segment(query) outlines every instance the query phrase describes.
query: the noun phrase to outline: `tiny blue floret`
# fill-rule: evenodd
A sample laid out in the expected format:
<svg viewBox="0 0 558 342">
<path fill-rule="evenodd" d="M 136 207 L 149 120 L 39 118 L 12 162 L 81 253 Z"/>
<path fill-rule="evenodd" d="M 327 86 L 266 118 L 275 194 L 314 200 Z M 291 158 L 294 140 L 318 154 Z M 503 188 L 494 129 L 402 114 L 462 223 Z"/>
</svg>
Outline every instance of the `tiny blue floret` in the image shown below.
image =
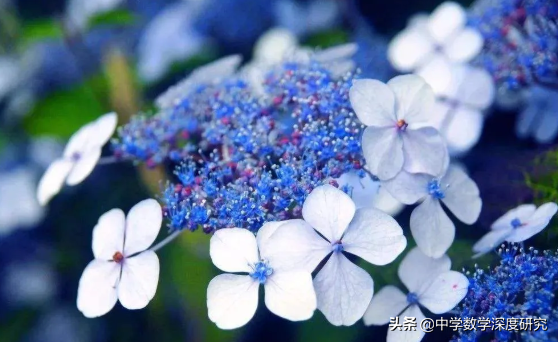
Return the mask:
<svg viewBox="0 0 558 342">
<path fill-rule="evenodd" d="M 436 199 L 443 199 L 445 196 L 444 192 L 441 189 L 439 180 L 435 179 L 432 179 L 428 184 L 428 191 L 431 196 Z"/>
<path fill-rule="evenodd" d="M 254 270 L 250 275 L 253 279 L 257 280 L 260 284 L 264 284 L 266 282 L 267 278 L 273 274 L 273 270 L 269 265 L 267 260 L 261 260 L 253 266 L 253 270 Z"/>
</svg>

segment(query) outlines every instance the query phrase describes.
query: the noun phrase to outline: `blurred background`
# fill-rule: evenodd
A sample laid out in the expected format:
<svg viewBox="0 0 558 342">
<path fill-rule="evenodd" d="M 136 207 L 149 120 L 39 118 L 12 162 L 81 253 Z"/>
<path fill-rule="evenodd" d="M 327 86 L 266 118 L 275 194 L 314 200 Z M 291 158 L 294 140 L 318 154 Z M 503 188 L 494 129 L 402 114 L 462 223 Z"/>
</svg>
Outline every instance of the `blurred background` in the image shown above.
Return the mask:
<svg viewBox="0 0 558 342">
<path fill-rule="evenodd" d="M 139 200 L 158 195 L 160 182 L 170 177 L 170 168 L 149 170 L 124 163 L 99 166 L 86 181 L 75 187 L 68 187 L 46 207 L 40 207 L 35 198 L 36 182 L 50 162 L 60 155 L 67 138 L 82 125 L 109 111 L 117 111 L 121 125 L 137 111 L 150 109 L 154 98 L 197 66 L 231 53 L 240 53 L 249 61 L 258 39 L 271 29 L 287 30 L 299 44 L 312 47 L 326 47 L 354 40 L 359 46 L 356 61 L 363 75 L 385 81 L 395 75 L 386 57 L 388 40 L 405 27 L 410 17 L 419 12 L 431 12 L 441 0 L 190 0 L 0 0 L 0 342 L 211 341 L 385 341 L 386 327 L 366 327 L 360 322 L 351 327 L 332 327 L 318 311 L 310 321 L 294 324 L 273 315 L 261 304 L 255 317 L 246 327 L 233 331 L 220 331 L 207 318 L 205 293 L 208 281 L 218 273 L 208 256 L 208 237 L 201 232 L 187 233 L 160 252 L 161 274 L 156 296 L 146 309 L 137 311 L 124 310 L 119 304 L 108 314 L 98 319 L 85 319 L 76 307 L 77 285 L 83 269 L 91 259 L 91 231 L 101 214 L 115 206 L 127 211 Z M 472 245 L 501 214 L 520 203 L 556 199 L 556 155 L 553 151 L 554 136 L 540 144 L 536 139 L 519 139 L 516 135 L 516 114 L 522 109 L 511 105 L 494 108 L 486 120 L 480 142 L 459 160 L 480 187 L 484 207 L 480 219 L 475 226 L 457 226 L 457 239 L 450 252 L 456 270 L 473 269 L 475 262 L 470 259 Z M 386 283 L 398 283 L 395 266 L 378 267 L 363 263 L 374 279 L 376 291 Z M 535 240 L 536 247 L 548 248 L 558 232 L 554 226 Z M 451 332 L 426 334 L 425 341 L 448 341 Z M 408 208 L 396 217 L 407 232 L 410 212 Z M 477 262 L 487 266 L 492 261 L 490 256 Z M 466 7 L 472 1 L 460 1 Z"/>
</svg>

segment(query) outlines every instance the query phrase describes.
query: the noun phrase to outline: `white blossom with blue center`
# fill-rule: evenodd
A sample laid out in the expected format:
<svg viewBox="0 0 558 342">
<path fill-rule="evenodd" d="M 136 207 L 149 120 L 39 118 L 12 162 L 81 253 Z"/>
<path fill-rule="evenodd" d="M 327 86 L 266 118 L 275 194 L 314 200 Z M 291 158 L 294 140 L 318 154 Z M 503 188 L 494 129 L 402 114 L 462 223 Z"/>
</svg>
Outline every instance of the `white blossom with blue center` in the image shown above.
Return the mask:
<svg viewBox="0 0 558 342">
<path fill-rule="evenodd" d="M 469 282 L 466 276 L 459 272 L 451 271 L 451 260 L 445 254 L 438 258 L 431 258 L 422 253 L 419 248 L 413 248 L 405 257 L 399 266 L 398 271 L 399 278 L 409 291 L 407 295 L 393 285 L 389 285 L 381 289 L 373 298 L 363 318 L 365 325 L 384 325 L 390 323 L 390 318 L 398 316 L 401 323 L 404 321 L 404 317 L 415 317 L 418 325 L 425 317 L 420 308 L 421 305 L 435 314 L 442 314 L 451 310 L 466 296 Z M 407 331 L 388 330 L 387 341 L 394 342 L 416 342 L 421 341 L 425 333 L 420 329 Z"/>
<path fill-rule="evenodd" d="M 518 243 L 528 239 L 542 231 L 549 223 L 558 210 L 558 204 L 550 202 L 537 207 L 533 204 L 523 204 L 509 211 L 493 223 L 490 231 L 473 246 L 473 251 L 476 253 L 474 257 L 480 256 L 496 248 L 505 241 L 513 243 Z"/>
<path fill-rule="evenodd" d="M 402 171 L 397 177 L 383 183 L 384 187 L 397 199 L 403 203 L 410 205 L 422 201 L 413 211 L 410 220 L 410 226 L 412 234 L 419 248 L 427 255 L 431 257 L 439 257 L 445 253 L 454 241 L 455 233 L 455 226 L 442 208 L 441 202 L 463 223 L 472 224 L 477 220 L 480 214 L 482 203 L 477 185 L 460 168 L 451 165 L 443 177 L 435 177 L 425 174 L 412 174 Z"/>
<path fill-rule="evenodd" d="M 257 308 L 259 285 L 263 285 L 265 290 L 265 304 L 270 311 L 279 316 L 294 321 L 308 320 L 316 309 L 316 296 L 312 283 L 311 273 L 299 266 L 287 267 L 277 261 L 277 257 L 269 253 L 267 248 L 270 237 L 283 222 L 267 222 L 258 232 L 256 237 L 248 229 L 234 228 L 224 228 L 216 231 L 210 241 L 210 255 L 215 266 L 225 272 L 244 273 L 240 274 L 225 273 L 217 276 L 209 283 L 207 291 L 207 302 L 209 319 L 222 329 L 234 329 L 245 325 L 254 315 Z"/>
<path fill-rule="evenodd" d="M 305 200 L 302 211 L 303 220 L 298 219 L 287 221 L 277 229 L 266 245 L 268 256 L 274 258 L 273 267 L 291 267 L 302 266 L 310 273 L 325 259 L 327 260 L 314 279 L 318 308 L 333 325 L 352 325 L 362 317 L 373 295 L 373 281 L 369 274 L 349 260 L 345 253 L 356 255 L 375 265 L 384 265 L 393 261 L 406 248 L 406 241 L 401 228 L 394 219 L 380 210 L 370 207 L 357 209 L 349 196 L 340 190 L 330 185 L 324 185 L 314 189 Z"/>
</svg>

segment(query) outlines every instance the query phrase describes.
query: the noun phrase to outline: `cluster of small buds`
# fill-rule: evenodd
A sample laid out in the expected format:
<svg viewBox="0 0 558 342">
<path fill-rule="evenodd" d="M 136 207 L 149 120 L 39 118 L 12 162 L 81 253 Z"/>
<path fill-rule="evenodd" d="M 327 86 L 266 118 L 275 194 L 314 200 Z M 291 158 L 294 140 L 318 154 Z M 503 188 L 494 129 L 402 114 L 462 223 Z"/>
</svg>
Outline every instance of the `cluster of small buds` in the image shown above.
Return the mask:
<svg viewBox="0 0 558 342">
<path fill-rule="evenodd" d="M 556 84 L 558 80 L 558 2 L 551 0 L 479 0 L 472 8 L 470 15 L 470 23 L 481 32 L 485 40 L 485 47 L 478 60 L 493 76 L 497 83 L 511 90 L 519 89 L 532 84 Z"/>
<path fill-rule="evenodd" d="M 469 276 L 469 293 L 458 310 L 460 317 L 486 317 L 490 318 L 501 317 L 517 318 L 536 317 L 547 319 L 549 329 L 543 330 L 520 331 L 521 340 L 528 341 L 557 341 L 558 324 L 555 319 L 558 315 L 558 308 L 555 298 L 555 292 L 558 287 L 558 253 L 549 251 L 540 252 L 532 248 L 525 251 L 517 245 L 512 245 L 499 249 L 501 259 L 500 264 L 493 269 L 488 271 L 477 268 L 475 272 Z M 475 331 L 462 331 L 452 340 L 456 342 L 469 341 L 475 341 L 480 333 L 493 334 L 498 341 L 512 341 L 517 340 L 517 332 L 500 330 L 483 332 Z"/>
<path fill-rule="evenodd" d="M 165 109 L 149 119 L 136 119 L 120 130 L 120 140 L 114 141 L 115 152 L 156 165 L 167 158 L 180 164 L 174 172 L 180 183 L 167 185 L 162 197 L 171 230 L 194 229 L 202 228 L 207 234 L 224 227 L 241 227 L 256 231 L 264 222 L 300 217 L 300 210 L 308 194 L 317 186 L 331 182 L 346 172 L 353 171 L 364 177 L 360 138 L 363 128 L 351 108 L 348 93 L 355 75 L 351 73 L 337 79 L 318 62 L 306 63 L 287 62 L 271 70 L 265 79 L 264 94 L 257 93 L 245 82 L 235 76 L 216 85 L 200 87 L 190 94 L 186 94 L 174 107 Z"/>
</svg>

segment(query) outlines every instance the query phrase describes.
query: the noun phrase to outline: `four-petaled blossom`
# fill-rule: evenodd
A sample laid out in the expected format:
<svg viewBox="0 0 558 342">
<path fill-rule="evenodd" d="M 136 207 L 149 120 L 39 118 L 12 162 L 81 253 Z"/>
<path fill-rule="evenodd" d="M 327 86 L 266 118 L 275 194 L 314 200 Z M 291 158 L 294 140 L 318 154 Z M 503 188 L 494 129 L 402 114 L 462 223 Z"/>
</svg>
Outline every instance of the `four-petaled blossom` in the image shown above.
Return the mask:
<svg viewBox="0 0 558 342">
<path fill-rule="evenodd" d="M 108 141 L 116 129 L 117 121 L 117 117 L 116 113 L 109 113 L 102 116 L 95 121 L 87 124 L 74 133 L 66 146 L 62 157 L 54 161 L 45 172 L 39 183 L 37 191 L 37 199 L 41 205 L 45 205 L 54 196 L 60 191 L 64 183 L 71 186 L 76 185 L 83 181 L 93 170 L 97 163 L 101 155 L 103 145 Z"/>
<path fill-rule="evenodd" d="M 505 241 L 513 243 L 518 243 L 528 239 L 542 231 L 549 223 L 558 210 L 558 204 L 550 202 L 537 207 L 533 204 L 523 204 L 509 211 L 493 223 L 491 227 L 491 231 L 479 240 L 472 248 L 475 253 L 474 257 L 480 256 L 497 247 Z"/>
<path fill-rule="evenodd" d="M 428 123 L 430 112 L 434 103 L 434 95 L 429 85 L 425 83 L 423 79 L 414 75 L 397 76 L 385 84 L 376 80 L 355 80 L 350 90 L 350 100 L 354 110 L 360 121 L 367 126 L 362 137 L 362 144 L 363 154 L 366 160 L 368 169 L 381 180 L 387 180 L 393 178 L 402 170 L 412 173 L 425 173 L 433 175 L 440 175 L 445 169 L 449 161 L 447 149 L 444 140 L 436 129 L 432 127 L 423 127 Z"/>
<path fill-rule="evenodd" d="M 451 165 L 443 177 L 439 178 L 424 174 L 411 174 L 403 172 L 393 179 L 383 183 L 386 189 L 398 200 L 406 204 L 413 204 L 422 199 L 421 204 L 416 207 L 411 214 L 410 223 L 411 232 L 419 248 L 427 255 L 434 258 L 442 256 L 449 248 L 454 241 L 455 233 L 455 226 L 442 208 L 440 201 L 461 221 L 467 224 L 473 224 L 479 217 L 482 205 L 482 201 L 479 195 L 479 190 L 475 182 L 468 177 L 461 169 Z"/>
<path fill-rule="evenodd" d="M 373 264 L 384 265 L 393 261 L 406 248 L 406 241 L 401 228 L 392 217 L 375 208 L 361 208 L 357 210 L 351 198 L 340 190 L 330 185 L 324 185 L 314 189 L 308 196 L 303 205 L 302 213 L 304 220 L 297 219 L 284 222 L 271 236 L 265 246 L 270 256 L 274 258 L 276 264 L 285 267 L 302 267 L 311 272 L 329 255 L 329 259 L 315 277 L 314 282 L 319 309 L 333 325 L 352 325 L 362 317 L 373 295 L 373 281 L 370 275 L 350 261 L 343 252 L 358 256 Z"/>
<path fill-rule="evenodd" d="M 459 4 L 452 2 L 444 2 L 429 16 L 419 16 L 414 18 L 406 29 L 400 33 L 391 41 L 388 51 L 388 57 L 394 68 L 402 72 L 414 72 L 423 77 L 433 87 L 435 92 L 445 89 L 451 79 L 451 65 L 457 63 L 466 63 L 479 54 L 483 45 L 482 35 L 474 29 L 466 27 L 467 14 Z"/>
<path fill-rule="evenodd" d="M 415 317 L 419 325 L 425 317 L 420 308 L 421 305 L 435 314 L 442 314 L 451 310 L 466 296 L 469 284 L 467 277 L 461 273 L 451 270 L 451 261 L 447 255 L 443 255 L 439 258 L 431 258 L 423 254 L 418 248 L 414 248 L 405 256 L 398 269 L 398 276 L 410 292 L 406 295 L 395 286 L 389 285 L 381 289 L 373 298 L 363 318 L 365 325 L 383 325 L 389 323 L 391 317 L 399 316 L 401 321 L 406 317 Z M 392 342 L 419 342 L 425 334 L 422 329 L 418 328 L 410 331 L 388 330 L 387 341 Z"/>
<path fill-rule="evenodd" d="M 270 311 L 279 316 L 294 321 L 308 320 L 316 309 L 316 297 L 312 282 L 311 273 L 303 269 L 295 267 L 287 268 L 276 262 L 276 257 L 268 254 L 265 246 L 269 238 L 282 222 L 267 222 L 258 232 L 256 238 L 249 230 L 238 228 L 224 228 L 215 232 L 210 241 L 210 255 L 215 266 L 225 272 L 249 273 L 241 275 L 227 273 L 216 276 L 209 284 L 207 291 L 207 302 L 209 319 L 222 329 L 234 329 L 244 325 L 254 316 L 258 302 L 258 290 L 260 284 L 264 285 L 265 293 L 265 304 Z"/>
<path fill-rule="evenodd" d="M 157 255 L 152 251 L 146 250 L 155 240 L 159 232 L 162 221 L 162 210 L 158 202 L 152 199 L 147 199 L 136 204 L 130 211 L 126 218 L 123 211 L 119 209 L 113 209 L 102 215 L 93 230 L 92 248 L 95 259 L 88 264 L 83 273 L 79 283 L 77 302 L 77 307 L 85 316 L 90 318 L 102 316 L 112 309 L 118 300 L 127 309 L 143 309 L 155 295 L 159 274 L 159 261 Z"/>
</svg>

